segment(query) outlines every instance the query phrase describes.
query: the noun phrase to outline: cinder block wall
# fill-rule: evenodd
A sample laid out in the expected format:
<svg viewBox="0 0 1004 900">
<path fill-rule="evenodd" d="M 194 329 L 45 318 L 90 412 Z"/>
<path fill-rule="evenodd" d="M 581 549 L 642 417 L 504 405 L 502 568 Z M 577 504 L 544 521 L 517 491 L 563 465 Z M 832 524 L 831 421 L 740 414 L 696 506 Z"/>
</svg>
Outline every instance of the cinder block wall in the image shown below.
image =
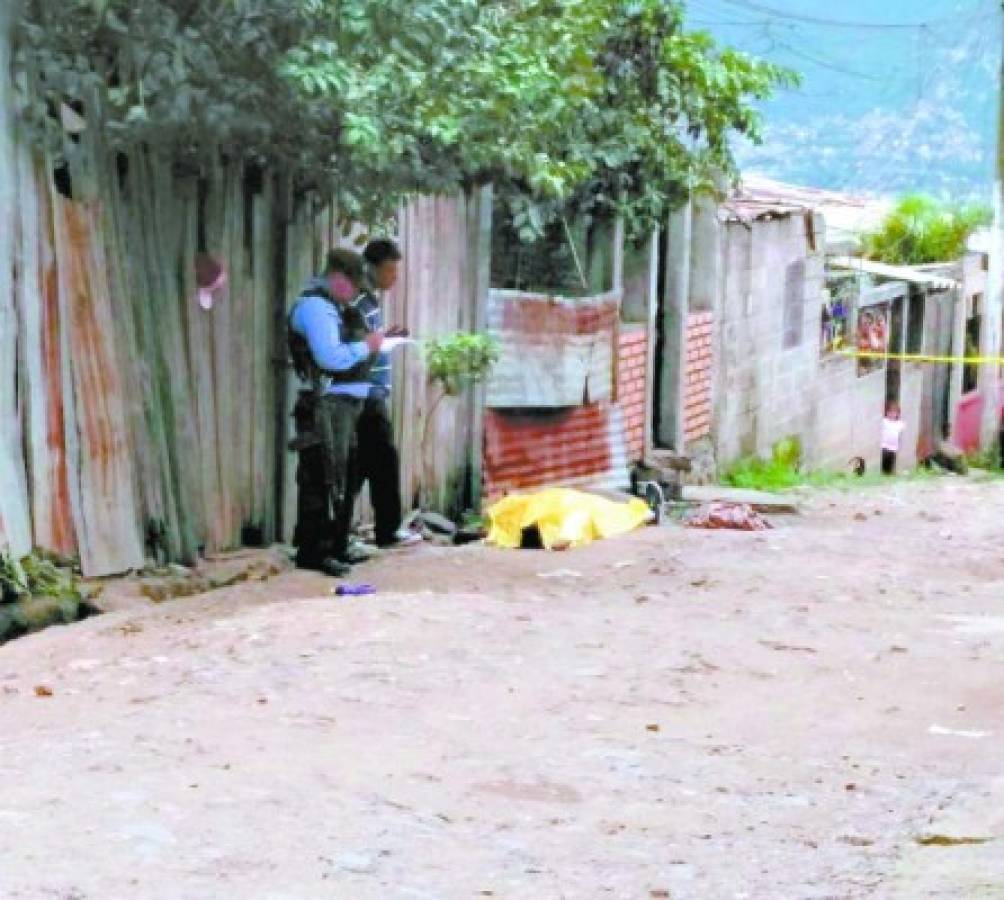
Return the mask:
<svg viewBox="0 0 1004 900">
<path fill-rule="evenodd" d="M 809 237 L 810 221 L 800 215 L 755 222 L 750 226 L 736 221 L 725 226 L 724 286 L 720 316 L 715 429 L 717 462 L 722 469 L 744 455 L 768 455 L 776 441 L 791 435 L 800 436 L 808 460 L 814 458 L 816 411 L 813 387 L 819 366 L 821 300 L 824 285 L 823 224 L 820 216 L 812 217 L 811 227 L 817 235 L 814 248 Z M 791 265 L 804 264 L 799 339 L 787 347 L 785 341 L 786 276 Z"/>
</svg>

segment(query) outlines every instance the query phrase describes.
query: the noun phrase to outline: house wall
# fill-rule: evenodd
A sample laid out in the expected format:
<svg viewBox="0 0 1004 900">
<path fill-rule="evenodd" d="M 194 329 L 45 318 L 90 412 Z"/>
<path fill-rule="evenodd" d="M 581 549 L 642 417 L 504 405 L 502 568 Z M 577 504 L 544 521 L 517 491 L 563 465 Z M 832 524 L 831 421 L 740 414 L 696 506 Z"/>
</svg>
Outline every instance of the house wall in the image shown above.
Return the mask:
<svg viewBox="0 0 1004 900">
<path fill-rule="evenodd" d="M 888 386 L 888 372 L 885 366 L 867 374 L 859 375 L 857 359 L 835 355 L 822 356 L 812 391 L 816 410 L 814 451 L 807 463 L 814 468 L 844 471 L 853 457 L 863 458 L 869 470 L 878 469 L 881 459 L 881 428 L 886 406 Z M 915 364 L 903 364 L 900 376 L 900 405 L 904 427 L 897 467 L 903 470 L 916 466 L 918 438 L 921 425 L 921 405 L 924 391 L 923 368 Z M 907 328 L 909 291 L 906 285 L 897 282 L 865 289 L 858 303 L 858 310 L 881 303 L 893 304 L 898 298 L 903 304 L 902 332 L 897 336 L 890 333 L 889 344 L 891 350 L 905 346 Z M 924 302 L 924 295 L 914 297 L 913 302 Z"/>
<path fill-rule="evenodd" d="M 898 467 L 901 471 L 916 468 L 920 457 L 920 426 L 922 405 L 925 401 L 924 390 L 924 381 L 922 365 L 910 365 L 904 370 L 901 386 L 901 406 L 903 420 L 905 425 L 898 457 Z"/>
<path fill-rule="evenodd" d="M 797 215 L 746 224 L 733 221 L 725 224 L 721 303 L 718 326 L 718 363 L 715 381 L 716 413 L 714 423 L 717 462 L 720 468 L 746 455 L 768 455 L 776 441 L 795 434 L 801 439 L 807 460 L 815 459 L 816 404 L 813 389 L 819 364 L 820 318 L 824 273 L 823 240 L 813 240 L 813 232 L 822 235 L 822 218 Z M 800 311 L 788 320 L 789 327 L 799 326 L 798 340 L 785 347 L 786 279 L 790 279 L 788 290 L 801 289 Z"/>
<path fill-rule="evenodd" d="M 1003 252 L 987 254 L 972 254 L 963 261 L 963 291 L 970 293 L 981 293 L 983 297 L 984 320 L 981 333 L 980 352 L 982 357 L 999 359 L 1004 353 L 1004 274 L 1001 268 L 1004 262 L 1004 238 L 998 236 L 994 247 Z M 1004 369 L 999 363 L 983 365 L 979 373 L 979 390 L 983 400 L 981 439 L 981 446 L 990 450 L 996 446 L 1003 421 L 1002 416 L 1004 397 L 1002 393 L 1002 377 Z M 996 200 L 1000 202 L 1001 196 L 998 190 Z"/>
<path fill-rule="evenodd" d="M 768 456 L 776 442 L 793 435 L 801 439 L 804 465 L 814 469 L 846 470 L 852 458 L 861 456 L 870 470 L 879 467 L 881 424 L 887 402 L 887 367 L 860 376 L 856 359 L 833 354 L 821 355 L 821 312 L 825 285 L 824 224 L 820 216 L 793 215 L 749 223 L 729 222 L 722 225 L 724 258 L 718 315 L 712 326 L 717 346 L 712 402 L 715 410 L 713 436 L 717 466 L 722 469 L 746 455 Z M 898 463 L 902 470 L 915 467 L 926 406 L 932 405 L 935 388 L 920 364 L 903 363 L 900 373 L 900 404 L 905 427 Z M 898 282 L 866 288 L 858 306 L 903 299 L 902 333 L 890 345 L 904 348 L 909 321 L 908 287 Z M 800 274 L 803 304 L 797 320 L 790 316 L 791 298 L 784 285 L 793 272 Z M 799 339 L 786 346 L 786 329 L 790 338 L 796 320 L 802 325 Z M 924 349 L 929 353 L 932 339 L 925 322 Z M 922 293 L 913 302 L 927 302 Z"/>
<path fill-rule="evenodd" d="M 886 373 L 884 369 L 859 377 L 856 360 L 835 358 L 821 361 L 816 381 L 807 392 L 816 407 L 811 455 L 806 462 L 813 468 L 844 471 L 853 457 L 862 457 L 870 470 L 877 468 L 881 460 L 880 436 L 886 396 Z M 911 416 L 904 414 L 908 429 L 917 429 Z M 903 446 L 910 444 L 910 431 L 904 433 Z"/>
<path fill-rule="evenodd" d="M 998 439 L 993 423 L 1000 418 L 994 413 L 999 404 L 1000 365 L 985 365 L 981 367 L 978 378 L 977 389 L 966 396 L 962 395 L 963 365 L 955 364 L 952 373 L 953 441 L 959 448 L 973 453 L 982 446 L 993 447 Z M 1000 318 L 1002 312 L 994 307 L 994 298 L 989 288 L 989 260 L 984 253 L 972 253 L 962 260 L 960 301 L 957 312 L 957 327 L 960 337 L 957 346 L 965 348 L 964 336 L 967 316 L 978 300 L 982 320 L 979 351 L 982 357 L 999 357 L 1001 352 L 1000 327 L 994 327 L 994 317 Z"/>
</svg>

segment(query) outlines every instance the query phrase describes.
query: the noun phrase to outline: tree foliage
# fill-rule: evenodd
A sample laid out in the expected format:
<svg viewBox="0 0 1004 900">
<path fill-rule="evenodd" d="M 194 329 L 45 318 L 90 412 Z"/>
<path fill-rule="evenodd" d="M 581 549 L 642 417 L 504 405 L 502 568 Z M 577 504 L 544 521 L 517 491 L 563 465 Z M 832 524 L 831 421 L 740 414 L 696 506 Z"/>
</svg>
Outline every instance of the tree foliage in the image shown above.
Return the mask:
<svg viewBox="0 0 1004 900">
<path fill-rule="evenodd" d="M 945 203 L 924 195 L 908 195 L 901 199 L 875 231 L 865 235 L 863 242 L 865 256 L 891 264 L 914 265 L 958 260 L 965 254 L 968 240 L 975 231 L 991 222 L 993 212 L 986 206 Z"/>
<path fill-rule="evenodd" d="M 491 181 L 506 187 L 518 228 L 537 235 L 559 207 L 624 215 L 630 231 L 641 231 L 659 219 L 684 190 L 707 183 L 712 172 L 730 168 L 729 138 L 735 133 L 758 137 L 759 117 L 754 104 L 794 78 L 788 72 L 716 45 L 706 33 L 686 31 L 681 6 L 671 0 L 258 0 L 26 0 L 19 40 L 27 118 L 58 147 L 61 106 L 68 104 L 105 132 L 113 149 L 144 144 L 195 166 L 217 153 L 280 166 L 299 186 L 333 193 L 344 216 L 370 222 L 391 211 L 404 195 Z"/>
</svg>

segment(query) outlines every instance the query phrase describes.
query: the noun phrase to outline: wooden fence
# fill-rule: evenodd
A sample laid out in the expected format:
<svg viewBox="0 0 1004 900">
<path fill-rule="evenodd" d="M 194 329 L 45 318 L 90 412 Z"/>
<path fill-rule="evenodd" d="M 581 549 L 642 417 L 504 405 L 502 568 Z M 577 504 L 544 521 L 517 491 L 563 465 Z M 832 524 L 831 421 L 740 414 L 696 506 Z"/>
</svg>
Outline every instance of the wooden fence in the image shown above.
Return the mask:
<svg viewBox="0 0 1004 900">
<path fill-rule="evenodd" d="M 290 302 L 339 237 L 334 211 L 314 197 L 291 198 L 282 177 L 222 163 L 200 178 L 176 173 L 168 162 L 146 151 L 113 157 L 92 128 L 67 145 L 68 166 L 57 186 L 51 160 L 39 158 L 16 136 L 4 11 L 0 9 L 0 550 L 23 554 L 34 545 L 79 557 L 85 575 L 111 574 L 142 566 L 151 548 L 148 538 L 160 533 L 168 559 L 191 562 L 201 553 L 237 547 L 251 528 L 266 540 L 291 536 L 295 459 L 285 451 L 293 388 L 285 365 L 285 316 Z M 490 193 L 466 198 L 419 199 L 401 213 L 401 237 L 406 255 L 404 284 L 390 301 L 391 318 L 422 337 L 478 326 L 487 293 Z M 481 448 L 479 402 L 469 395 L 443 408 L 434 431 L 433 495 L 443 507 L 460 507 L 478 492 Z M 414 496 L 421 477 L 420 424 L 429 404 L 427 384 L 414 350 L 399 368 L 395 402 L 407 497 Z M 209 312 L 197 304 L 194 261 L 199 252 L 210 252 L 225 264 L 230 281 Z"/>
</svg>

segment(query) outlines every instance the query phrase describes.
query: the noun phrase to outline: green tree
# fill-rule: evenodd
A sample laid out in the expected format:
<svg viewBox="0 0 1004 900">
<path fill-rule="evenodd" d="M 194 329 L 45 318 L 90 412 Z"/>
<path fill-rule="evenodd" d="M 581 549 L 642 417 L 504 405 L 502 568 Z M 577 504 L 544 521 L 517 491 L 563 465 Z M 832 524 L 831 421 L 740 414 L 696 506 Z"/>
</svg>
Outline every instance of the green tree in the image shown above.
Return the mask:
<svg viewBox="0 0 1004 900">
<path fill-rule="evenodd" d="M 757 102 L 795 78 L 786 71 L 716 45 L 706 33 L 686 31 L 681 5 L 669 0 L 219 0 L 25 0 L 19 44 L 26 115 L 56 148 L 63 145 L 59 112 L 67 104 L 106 134 L 112 148 L 144 144 L 188 165 L 201 166 L 213 153 L 278 166 L 300 187 L 332 194 L 345 218 L 375 223 L 410 193 L 442 191 L 489 181 L 505 186 L 515 224 L 527 236 L 538 235 L 561 209 L 623 216 L 631 233 L 647 231 L 686 190 L 708 184 L 713 172 L 732 168 L 729 137 L 737 132 L 758 139 Z"/>
<path fill-rule="evenodd" d="M 975 231 L 991 222 L 993 212 L 986 206 L 945 203 L 924 195 L 907 195 L 900 200 L 875 231 L 864 236 L 863 247 L 865 255 L 869 258 L 893 264 L 913 265 L 957 260 L 965 254 L 968 240 Z"/>
</svg>

